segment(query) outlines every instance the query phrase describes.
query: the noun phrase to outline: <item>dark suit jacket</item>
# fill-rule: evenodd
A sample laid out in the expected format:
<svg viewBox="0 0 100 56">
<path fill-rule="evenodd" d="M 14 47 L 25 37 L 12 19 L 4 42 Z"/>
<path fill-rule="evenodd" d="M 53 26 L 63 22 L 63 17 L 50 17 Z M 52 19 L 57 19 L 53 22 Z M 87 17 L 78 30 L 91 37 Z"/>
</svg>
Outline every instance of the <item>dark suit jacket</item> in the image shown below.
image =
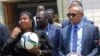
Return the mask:
<svg viewBox="0 0 100 56">
<path fill-rule="evenodd" d="M 1 52 L 2 46 L 4 45 L 7 40 L 9 35 L 9 31 L 8 31 L 7 27 L 1 24 L 0 25 L 0 54 Z"/>
<path fill-rule="evenodd" d="M 52 43 L 54 51 L 53 52 L 53 56 L 59 56 L 58 49 L 59 43 L 59 39 L 60 29 L 59 31 L 60 28 L 55 26 L 51 24 L 49 24 L 48 31 L 49 42 L 50 41 Z"/>
<path fill-rule="evenodd" d="M 13 56 L 38 56 L 34 53 L 31 53 L 29 52 L 21 46 L 20 39 L 22 35 L 20 35 L 14 40 L 11 38 L 9 38 L 7 42 L 3 47 L 2 51 L 2 55 L 9 55 L 9 54 Z M 38 35 L 39 37 L 39 41 L 40 45 L 41 55 L 39 56 L 52 56 L 52 50 L 53 50 L 52 46 L 49 42 L 48 40 L 48 36 L 43 32 L 37 31 L 39 32 L 35 31 Z"/>
<path fill-rule="evenodd" d="M 97 52 L 96 47 L 95 41 L 98 40 L 99 34 L 97 30 L 96 31 L 96 27 L 88 23 L 84 22 L 83 23 L 82 39 L 82 44 L 81 42 L 82 49 L 81 47 L 82 51 L 81 54 L 84 56 L 90 55 L 88 56 L 95 56 L 93 55 Z M 60 41 L 60 49 L 63 54 L 67 55 L 69 52 L 69 46 L 70 42 L 71 30 L 72 26 L 70 25 L 67 26 L 61 30 Z"/>
</svg>

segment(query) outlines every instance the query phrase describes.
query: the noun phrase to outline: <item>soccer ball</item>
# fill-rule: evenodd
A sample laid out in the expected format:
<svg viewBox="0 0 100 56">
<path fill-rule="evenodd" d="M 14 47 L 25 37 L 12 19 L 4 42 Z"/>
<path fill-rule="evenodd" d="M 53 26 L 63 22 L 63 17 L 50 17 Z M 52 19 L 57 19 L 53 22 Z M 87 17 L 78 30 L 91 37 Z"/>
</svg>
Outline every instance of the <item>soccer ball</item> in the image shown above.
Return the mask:
<svg viewBox="0 0 100 56">
<path fill-rule="evenodd" d="M 27 32 L 23 34 L 21 38 L 21 44 L 23 48 L 27 49 L 31 49 L 35 46 L 38 46 L 39 40 L 39 39 L 36 33 L 31 32 Z"/>
<path fill-rule="evenodd" d="M 73 52 L 69 53 L 65 56 L 82 56 L 80 54 Z"/>
</svg>

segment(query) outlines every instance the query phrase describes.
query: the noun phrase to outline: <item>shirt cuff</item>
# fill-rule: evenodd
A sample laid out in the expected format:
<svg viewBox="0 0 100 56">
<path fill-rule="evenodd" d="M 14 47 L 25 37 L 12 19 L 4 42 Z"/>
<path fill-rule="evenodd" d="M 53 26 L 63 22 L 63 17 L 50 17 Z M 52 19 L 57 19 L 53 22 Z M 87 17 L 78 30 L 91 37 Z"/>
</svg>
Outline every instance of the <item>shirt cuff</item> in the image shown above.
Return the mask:
<svg viewBox="0 0 100 56">
<path fill-rule="evenodd" d="M 39 50 L 40 54 L 41 56 L 41 50 Z"/>
</svg>

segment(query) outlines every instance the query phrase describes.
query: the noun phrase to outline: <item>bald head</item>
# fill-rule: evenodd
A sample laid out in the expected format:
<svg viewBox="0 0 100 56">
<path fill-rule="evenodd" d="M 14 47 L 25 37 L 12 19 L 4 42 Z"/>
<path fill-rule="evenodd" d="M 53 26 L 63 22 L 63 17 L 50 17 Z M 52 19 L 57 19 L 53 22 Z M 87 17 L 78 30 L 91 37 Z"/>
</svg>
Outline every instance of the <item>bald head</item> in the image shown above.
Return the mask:
<svg viewBox="0 0 100 56">
<path fill-rule="evenodd" d="M 46 17 L 46 11 L 41 11 L 37 13 L 36 16 L 42 17 Z"/>
<path fill-rule="evenodd" d="M 73 6 L 70 7 L 69 10 L 73 9 L 78 12 L 81 13 L 83 13 L 83 8 L 82 7 L 73 5 Z"/>
</svg>

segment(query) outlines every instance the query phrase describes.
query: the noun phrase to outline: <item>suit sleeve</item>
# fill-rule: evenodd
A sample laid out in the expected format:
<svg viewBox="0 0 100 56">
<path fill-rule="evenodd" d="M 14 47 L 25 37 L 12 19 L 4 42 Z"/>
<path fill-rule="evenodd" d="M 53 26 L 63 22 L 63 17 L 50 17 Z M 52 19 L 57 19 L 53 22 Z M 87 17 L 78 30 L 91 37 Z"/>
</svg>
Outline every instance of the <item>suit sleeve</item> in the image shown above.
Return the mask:
<svg viewBox="0 0 100 56">
<path fill-rule="evenodd" d="M 15 47 L 15 46 L 18 42 L 20 39 L 20 37 L 17 37 L 14 41 L 12 37 L 8 36 L 9 38 L 5 44 L 2 49 L 2 55 L 9 55 Z"/>
<path fill-rule="evenodd" d="M 64 30 L 60 29 L 60 33 L 59 40 L 59 52 L 60 56 L 65 56 L 65 54 L 63 42 L 63 35 L 62 37 L 63 32 L 62 31 Z"/>
<path fill-rule="evenodd" d="M 97 48 L 97 44 L 98 46 L 97 42 L 99 39 L 99 30 L 97 26 L 95 26 L 94 29 L 93 34 L 94 46 L 94 50 L 92 50 L 92 52 L 88 55 L 86 56 L 93 56 L 97 55 L 98 49 Z"/>
<path fill-rule="evenodd" d="M 100 32 L 99 34 L 99 29 L 96 25 L 95 29 L 95 33 L 96 37 L 95 40 L 96 38 L 95 43 L 97 44 L 95 44 L 97 48 L 97 54 L 95 55 L 99 56 L 100 52 L 100 48 L 99 44 L 100 34 L 99 36 Z M 97 35 L 96 36 L 96 34 L 97 34 Z"/>
<path fill-rule="evenodd" d="M 0 53 L 3 46 L 9 37 L 7 36 L 9 36 L 9 32 L 7 27 L 3 25 L 0 24 Z"/>
</svg>

